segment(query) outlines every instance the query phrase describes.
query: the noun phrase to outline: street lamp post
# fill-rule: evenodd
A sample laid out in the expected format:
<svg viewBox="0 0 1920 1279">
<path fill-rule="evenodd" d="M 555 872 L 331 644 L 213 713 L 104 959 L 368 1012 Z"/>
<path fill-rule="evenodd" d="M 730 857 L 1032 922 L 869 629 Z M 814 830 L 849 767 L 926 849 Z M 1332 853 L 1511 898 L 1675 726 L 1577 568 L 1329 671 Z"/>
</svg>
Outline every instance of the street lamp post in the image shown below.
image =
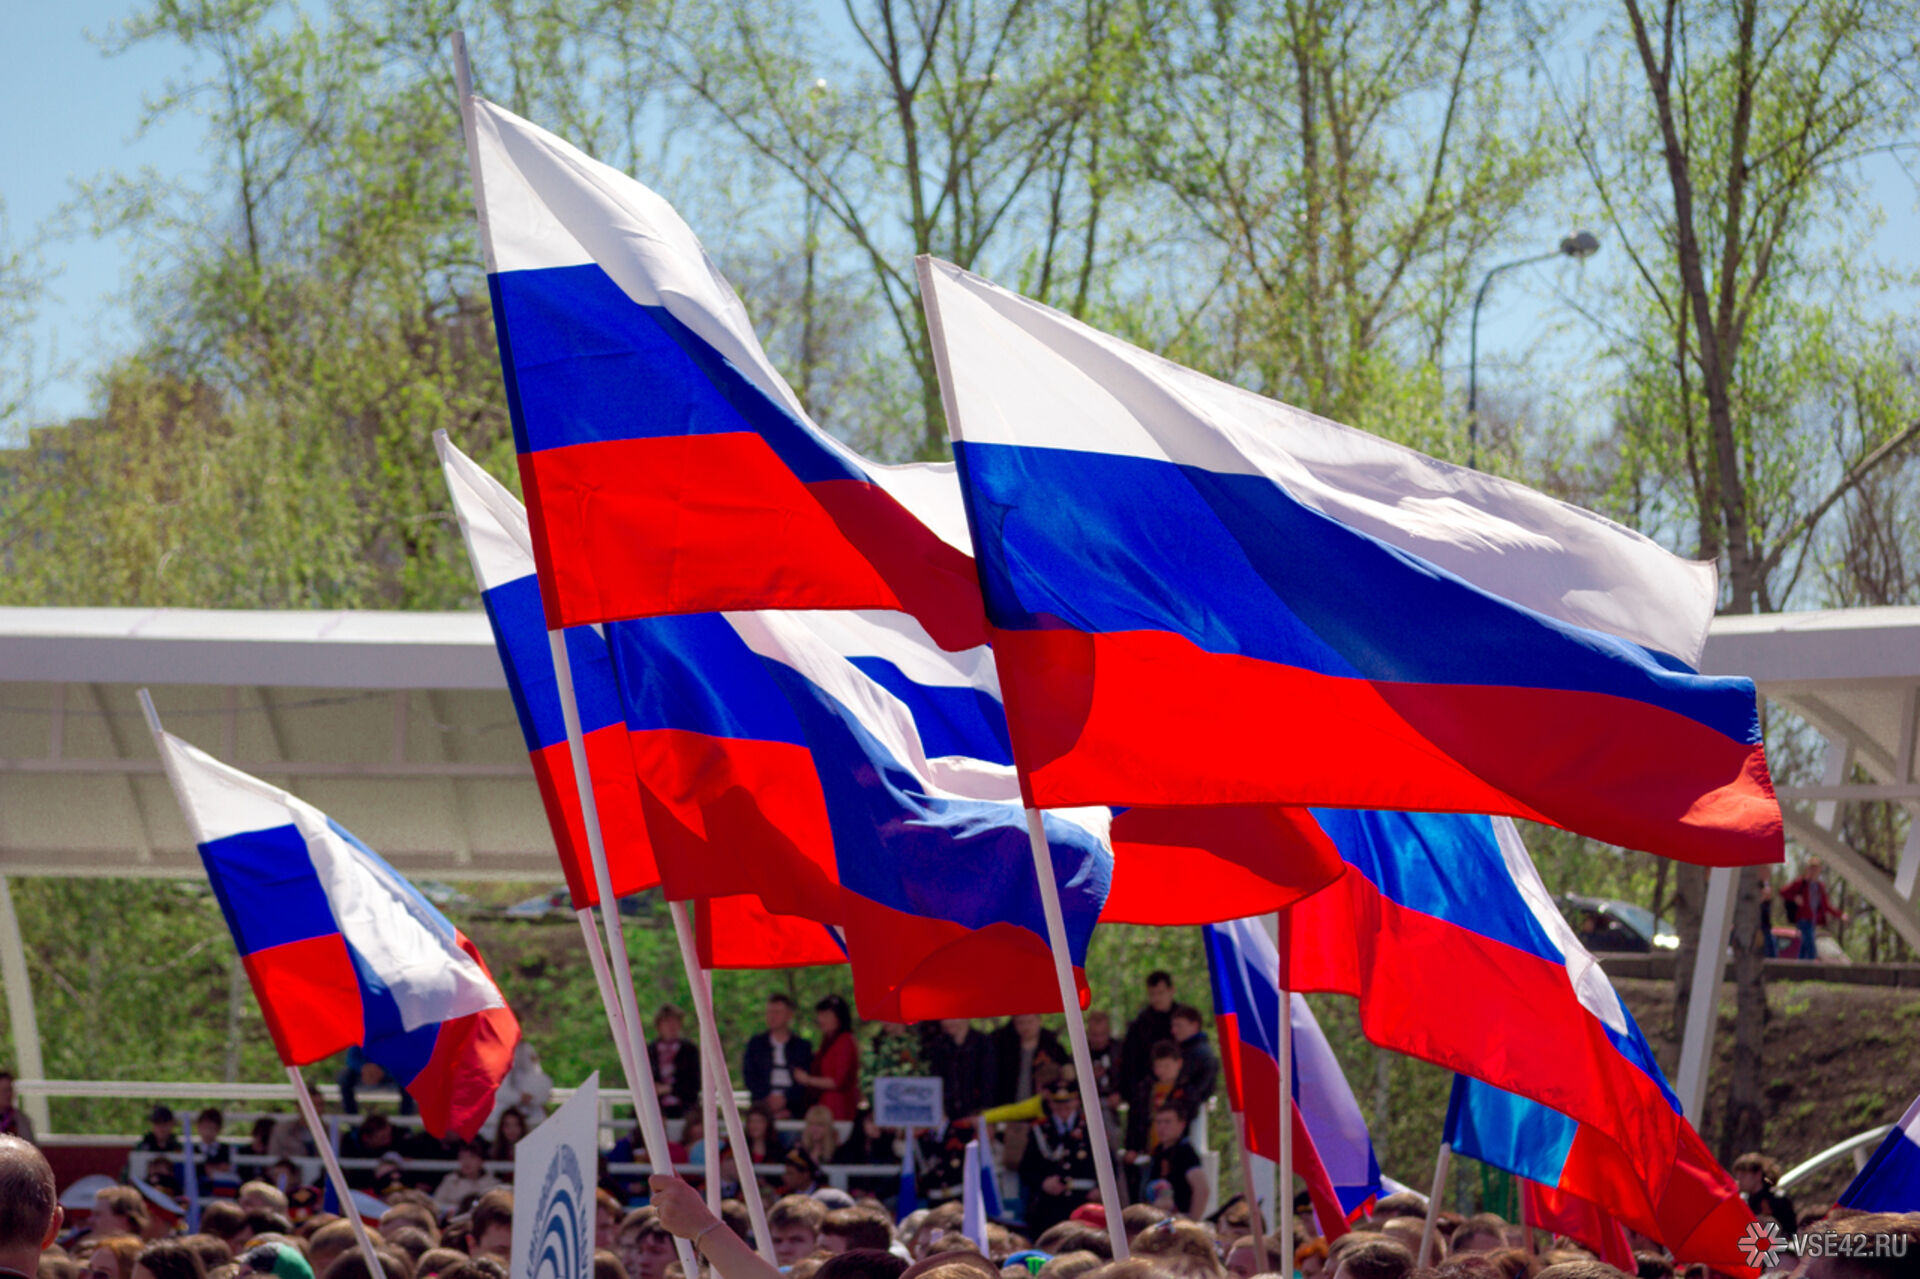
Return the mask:
<svg viewBox="0 0 1920 1279">
<path fill-rule="evenodd" d="M 1487 271 L 1477 292 L 1473 306 L 1470 331 L 1469 397 L 1467 406 L 1469 421 L 1470 466 L 1477 468 L 1477 334 L 1481 308 L 1493 279 L 1502 272 L 1564 256 L 1578 260 L 1585 259 L 1599 250 L 1600 243 L 1592 233 L 1582 230 L 1563 238 L 1556 250 L 1495 265 Z"/>
</svg>

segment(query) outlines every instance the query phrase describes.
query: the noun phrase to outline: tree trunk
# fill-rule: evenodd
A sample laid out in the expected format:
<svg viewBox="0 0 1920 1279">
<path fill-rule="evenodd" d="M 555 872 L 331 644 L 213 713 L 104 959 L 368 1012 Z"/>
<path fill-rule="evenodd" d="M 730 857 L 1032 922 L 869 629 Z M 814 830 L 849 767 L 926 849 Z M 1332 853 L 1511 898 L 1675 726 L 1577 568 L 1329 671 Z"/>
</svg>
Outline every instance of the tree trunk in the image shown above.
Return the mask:
<svg viewBox="0 0 1920 1279">
<path fill-rule="evenodd" d="M 1717 1154 L 1723 1164 L 1730 1164 L 1740 1153 L 1762 1149 L 1765 1125 L 1762 1089 L 1762 1051 L 1766 1005 L 1763 975 L 1764 943 L 1760 930 L 1760 874 L 1748 869 L 1740 872 L 1734 903 L 1731 942 L 1734 954 L 1733 971 L 1736 988 L 1735 1037 L 1726 1105 L 1723 1111 Z"/>
<path fill-rule="evenodd" d="M 1675 929 L 1679 943 L 1675 953 L 1676 964 L 1673 978 L 1674 998 L 1671 1031 L 1676 1046 L 1683 1041 L 1695 961 L 1699 944 L 1707 877 L 1705 868 L 1688 863 L 1677 863 L 1674 868 L 1672 909 Z M 1677 1069 L 1677 1054 L 1667 1065 L 1670 1072 Z"/>
</svg>

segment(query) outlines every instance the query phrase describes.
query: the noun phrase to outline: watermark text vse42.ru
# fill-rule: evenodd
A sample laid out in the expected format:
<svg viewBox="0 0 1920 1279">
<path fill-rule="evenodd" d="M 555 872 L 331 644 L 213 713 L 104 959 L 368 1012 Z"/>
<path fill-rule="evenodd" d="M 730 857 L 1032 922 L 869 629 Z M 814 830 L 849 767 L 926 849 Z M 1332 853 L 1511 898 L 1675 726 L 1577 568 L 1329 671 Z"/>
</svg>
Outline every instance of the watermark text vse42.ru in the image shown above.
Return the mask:
<svg viewBox="0 0 1920 1279">
<path fill-rule="evenodd" d="M 1740 1246 L 1749 1264 L 1757 1268 L 1772 1268 L 1778 1265 L 1783 1255 L 1790 1254 L 1803 1258 L 1820 1257 L 1878 1258 L 1906 1257 L 1909 1246 L 1909 1236 L 1897 1233 L 1826 1231 L 1799 1234 L 1790 1240 L 1783 1238 L 1774 1222 L 1751 1223 L 1740 1242 Z"/>
</svg>

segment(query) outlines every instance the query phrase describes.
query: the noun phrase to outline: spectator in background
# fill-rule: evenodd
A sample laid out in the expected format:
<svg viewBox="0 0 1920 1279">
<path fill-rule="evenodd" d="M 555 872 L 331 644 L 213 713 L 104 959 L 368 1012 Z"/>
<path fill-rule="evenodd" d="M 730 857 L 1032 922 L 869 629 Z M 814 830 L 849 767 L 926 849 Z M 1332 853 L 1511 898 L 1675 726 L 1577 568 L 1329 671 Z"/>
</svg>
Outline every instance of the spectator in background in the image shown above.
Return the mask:
<svg viewBox="0 0 1920 1279">
<path fill-rule="evenodd" d="M 1036 1235 L 1069 1217 L 1076 1206 L 1086 1201 L 1096 1175 L 1087 1122 L 1080 1109 L 1078 1091 L 1070 1070 L 1062 1072 L 1045 1095 L 1046 1117 L 1033 1125 L 1019 1168 L 1028 1229 Z"/>
<path fill-rule="evenodd" d="M 1120 1045 L 1113 1039 L 1111 1017 L 1105 1010 L 1090 1010 L 1086 1015 L 1086 1030 L 1096 1095 L 1100 1096 L 1102 1114 L 1107 1126 L 1111 1143 L 1117 1144 L 1121 1136 L 1120 1110 L 1124 1099 L 1119 1086 Z"/>
<path fill-rule="evenodd" d="M 133 1279 L 133 1268 L 144 1245 L 144 1240 L 133 1235 L 124 1234 L 102 1235 L 97 1231 L 93 1232 L 94 1247 L 86 1262 L 87 1272 L 91 1279 Z"/>
<path fill-rule="evenodd" d="M 15 1133 L 0 1134 L 0 1268 L 22 1277 L 36 1275 L 41 1253 L 52 1246 L 62 1224 L 64 1215 L 58 1203 L 54 1173 L 37 1147 Z"/>
<path fill-rule="evenodd" d="M 1031 1097 L 1036 1094 L 1035 1064 L 1043 1058 L 1059 1065 L 1068 1059 L 1054 1033 L 1043 1028 L 1041 1018 L 1033 1014 L 1015 1015 L 992 1034 L 992 1051 L 996 1071 L 993 1095 L 993 1105 L 1005 1105 Z"/>
<path fill-rule="evenodd" d="M 778 1163 L 783 1159 L 786 1147 L 783 1139 L 778 1132 L 770 1108 L 755 1102 L 743 1116 L 743 1132 L 748 1148 L 748 1162 L 755 1165 Z"/>
<path fill-rule="evenodd" d="M 156 1104 L 149 1113 L 149 1130 L 136 1142 L 135 1150 L 141 1152 L 155 1152 L 176 1153 L 183 1149 L 176 1127 L 177 1121 L 173 1111 L 165 1104 Z"/>
<path fill-rule="evenodd" d="M 859 1055 L 851 1012 L 845 999 L 837 995 L 828 995 L 815 1004 L 816 1026 L 821 1038 L 813 1070 L 795 1071 L 796 1080 L 814 1090 L 813 1101 L 827 1107 L 836 1121 L 852 1121 L 860 1103 L 859 1077 Z"/>
<path fill-rule="evenodd" d="M 1157 970 L 1149 974 L 1146 982 L 1148 1003 L 1130 1023 L 1122 1043 L 1119 1086 L 1130 1099 L 1143 1081 L 1152 1075 L 1151 1054 L 1156 1043 L 1174 1038 L 1171 1017 L 1174 1000 L 1174 986 L 1168 972 Z"/>
<path fill-rule="evenodd" d="M 362 1089 L 397 1094 L 399 1114 L 414 1114 L 414 1102 L 391 1076 L 377 1063 L 367 1058 L 362 1047 L 357 1045 L 348 1048 L 344 1065 L 336 1080 L 340 1093 L 342 1114 L 358 1114 L 358 1093 Z"/>
<path fill-rule="evenodd" d="M 833 1114 L 823 1105 L 814 1105 L 807 1110 L 804 1120 L 804 1127 L 795 1145 L 795 1149 L 804 1150 L 818 1165 L 831 1162 L 839 1142 Z"/>
<path fill-rule="evenodd" d="M 976 1114 L 993 1104 L 993 1090 L 996 1076 L 993 1044 L 988 1035 L 974 1028 L 969 1019 L 957 1018 L 924 1024 L 923 1051 L 929 1073 L 942 1079 L 944 1108 L 950 1117 L 959 1118 Z"/>
<path fill-rule="evenodd" d="M 1219 1062 L 1204 1031 L 1201 1014 L 1190 1005 L 1178 1005 L 1170 1011 L 1174 1041 L 1180 1046 L 1183 1062 L 1178 1082 L 1185 1095 L 1184 1102 L 1189 1118 L 1198 1111 L 1216 1091 L 1219 1073 Z"/>
<path fill-rule="evenodd" d="M 143 1237 L 149 1225 L 149 1214 L 145 1200 L 138 1190 L 129 1185 L 116 1185 L 103 1188 L 96 1194 L 92 1215 L 89 1222 L 89 1233 L 98 1238 L 127 1235 Z"/>
<path fill-rule="evenodd" d="M 1818 959 L 1815 931 L 1830 920 L 1845 920 L 1847 916 L 1833 905 L 1832 896 L 1823 878 L 1824 868 L 1819 857 L 1808 857 L 1801 873 L 1782 890 L 1780 896 L 1802 937 L 1798 958 L 1805 960 Z"/>
<path fill-rule="evenodd" d="M 11 1071 L 0 1070 L 0 1136 L 14 1136 L 31 1143 L 34 1138 L 34 1132 L 29 1118 L 24 1111 L 17 1107 L 15 1093 L 15 1077 Z"/>
<path fill-rule="evenodd" d="M 237 1181 L 233 1163 L 234 1152 L 231 1146 L 222 1140 L 224 1116 L 218 1108 L 206 1107 L 197 1114 L 194 1121 L 196 1149 L 194 1153 L 199 1157 L 199 1177 L 203 1183 L 221 1181 Z"/>
<path fill-rule="evenodd" d="M 1507 1224 L 1503 1218 L 1491 1213 L 1481 1213 L 1469 1218 L 1458 1227 L 1448 1241 L 1449 1254 L 1476 1253 L 1489 1253 L 1505 1248 L 1505 1232 Z"/>
<path fill-rule="evenodd" d="M 544 1118 L 553 1089 L 553 1081 L 541 1066 L 538 1055 L 528 1040 L 523 1037 L 514 1050 L 511 1068 L 496 1093 L 494 1107 L 488 1123 L 482 1127 L 483 1133 L 497 1134 L 497 1124 L 508 1109 L 519 1110 L 522 1132 Z"/>
<path fill-rule="evenodd" d="M 700 1090 L 700 1065 L 697 1045 L 682 1037 L 685 1016 L 675 1005 L 661 1005 L 654 1020 L 656 1034 L 649 1047 L 652 1055 L 655 1084 L 663 1117 L 671 1119 L 684 1117 L 691 1103 L 697 1102 Z"/>
<path fill-rule="evenodd" d="M 1179 1046 L 1171 1040 L 1162 1040 L 1151 1052 L 1152 1073 L 1138 1085 L 1129 1105 L 1125 1148 L 1135 1163 L 1141 1163 L 1156 1150 L 1157 1131 L 1152 1117 L 1163 1107 L 1173 1106 L 1189 1117 L 1193 1112 L 1191 1101 L 1180 1082 L 1185 1060 Z"/>
<path fill-rule="evenodd" d="M 1200 1157 L 1187 1138 L 1188 1117 L 1178 1105 L 1161 1105 L 1154 1114 L 1155 1148 L 1146 1172 L 1148 1181 L 1166 1180 L 1172 1187 L 1175 1210 L 1182 1216 L 1197 1217 L 1206 1213 L 1210 1189 Z"/>
<path fill-rule="evenodd" d="M 512 1249 L 513 1191 L 503 1187 L 491 1190 L 482 1195 L 472 1210 L 468 1239 L 468 1252 L 471 1257 L 489 1256 L 505 1261 Z"/>
<path fill-rule="evenodd" d="M 857 1114 L 847 1139 L 838 1146 L 828 1162 L 841 1165 L 893 1165 L 897 1167 L 900 1157 L 893 1134 L 879 1126 L 870 1106 L 863 1104 Z M 848 1189 L 855 1192 L 868 1192 L 881 1199 L 893 1193 L 898 1187 L 897 1175 L 881 1176 L 867 1175 L 850 1177 Z"/>
<path fill-rule="evenodd" d="M 827 1215 L 825 1207 L 813 1199 L 789 1194 L 777 1200 L 768 1210 L 767 1217 L 770 1243 L 778 1265 L 786 1267 L 810 1254 L 818 1245 L 818 1235 Z"/>
<path fill-rule="evenodd" d="M 806 1108 L 807 1088 L 795 1076 L 795 1071 L 806 1072 L 813 1064 L 812 1043 L 791 1030 L 795 1008 L 794 1002 L 787 994 L 777 992 L 768 998 L 765 1013 L 766 1029 L 748 1039 L 743 1058 L 743 1080 L 753 1104 L 765 1104 L 775 1118 L 799 1114 Z"/>
<path fill-rule="evenodd" d="M 184 1243 L 176 1240 L 161 1240 L 150 1244 L 140 1252 L 131 1272 L 131 1279 L 206 1279 L 206 1272 L 199 1255 Z"/>
<path fill-rule="evenodd" d="M 478 1140 L 462 1144 L 456 1157 L 458 1166 L 443 1177 L 433 1195 L 436 1205 L 446 1217 L 463 1210 L 470 1197 L 477 1197 L 497 1187 L 500 1181 L 483 1166 L 487 1148 Z"/>
<path fill-rule="evenodd" d="M 524 1117 L 518 1109 L 510 1107 L 500 1114 L 489 1155 L 493 1161 L 512 1161 L 514 1149 L 527 1132 L 527 1125 Z"/>
<path fill-rule="evenodd" d="M 1790 1239 L 1798 1232 L 1799 1220 L 1792 1200 L 1772 1187 L 1780 1171 L 1775 1161 L 1757 1152 L 1748 1152 L 1737 1157 L 1730 1166 L 1734 1179 L 1750 1210 L 1757 1216 L 1770 1216 L 1777 1224 L 1783 1238 Z"/>
</svg>

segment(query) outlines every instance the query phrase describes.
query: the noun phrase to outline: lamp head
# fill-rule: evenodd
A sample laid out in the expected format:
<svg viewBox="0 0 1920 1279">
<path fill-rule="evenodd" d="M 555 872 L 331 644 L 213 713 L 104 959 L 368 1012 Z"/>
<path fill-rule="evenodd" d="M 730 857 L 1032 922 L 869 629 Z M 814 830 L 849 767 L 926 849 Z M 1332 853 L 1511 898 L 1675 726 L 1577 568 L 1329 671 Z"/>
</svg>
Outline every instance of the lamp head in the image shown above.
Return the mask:
<svg viewBox="0 0 1920 1279">
<path fill-rule="evenodd" d="M 1597 252 L 1600 247 L 1600 242 L 1590 231 L 1580 230 L 1562 239 L 1559 246 L 1560 253 L 1577 260 L 1586 258 Z"/>
</svg>

